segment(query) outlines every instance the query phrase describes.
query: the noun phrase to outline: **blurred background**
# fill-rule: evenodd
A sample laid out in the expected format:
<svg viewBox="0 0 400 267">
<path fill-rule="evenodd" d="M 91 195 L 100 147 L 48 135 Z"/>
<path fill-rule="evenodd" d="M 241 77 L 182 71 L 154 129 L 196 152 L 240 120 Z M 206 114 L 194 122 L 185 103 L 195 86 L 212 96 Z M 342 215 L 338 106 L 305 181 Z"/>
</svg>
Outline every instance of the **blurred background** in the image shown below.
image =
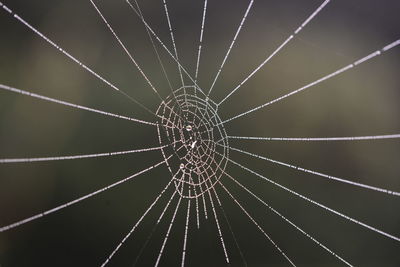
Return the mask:
<svg viewBox="0 0 400 267">
<path fill-rule="evenodd" d="M 392 134 L 400 132 L 400 49 L 395 48 L 370 61 L 294 96 L 226 124 L 227 135 L 279 137 L 326 137 Z M 400 38 L 399 16 L 400 2 L 395 0 L 334 0 L 298 35 L 235 94 L 220 106 L 219 115 L 226 119 L 299 88 L 357 60 Z M 137 221 L 171 177 L 164 165 L 126 183 L 53 214 L 0 234 L 0 266 L 99 266 Z M 0 90 L 0 158 L 42 157 L 110 152 L 158 146 L 156 128 L 66 107 Z M 154 122 L 153 116 L 84 70 L 2 10 L 0 14 L 0 83 L 77 104 Z M 153 152 L 89 159 L 0 165 L 0 226 L 7 225 L 87 194 L 161 161 L 161 152 Z M 126 93 L 154 111 L 161 103 L 111 34 L 89 1 L 44 0 L 40 1 L 7 0 L 2 2 L 67 51 Z M 308 169 L 400 192 L 400 143 L 398 139 L 370 141 L 334 142 L 281 142 L 230 140 L 231 146 Z M 229 163 L 227 172 L 300 227 L 355 266 L 400 266 L 399 243 L 325 211 Z M 323 2 L 319 0 L 260 0 L 255 2 L 211 95 L 212 100 L 220 101 L 281 44 Z M 400 202 L 398 197 L 358 188 L 307 174 L 231 151 L 232 159 L 291 189 L 352 217 L 396 236 L 400 236 Z M 298 266 L 338 266 L 342 263 L 267 209 L 242 189 L 225 177 L 222 181 L 270 236 Z M 217 189 L 232 230 L 218 208 L 217 210 L 232 266 L 245 266 L 233 237 L 233 232 L 248 266 L 288 266 L 287 262 L 222 189 Z M 209 0 L 206 19 L 198 83 L 205 91 L 209 89 L 247 7 L 249 1 Z M 96 4 L 162 96 L 169 96 L 170 90 L 141 21 L 124 1 L 98 0 Z M 174 209 L 170 208 L 143 251 L 140 252 L 173 190 L 169 190 L 111 261 L 109 266 L 147 266 L 154 265 Z M 194 75 L 204 1 L 168 0 L 168 6 L 180 60 L 189 72 Z M 215 223 L 211 216 L 206 220 L 202 215 L 199 230 L 192 212 L 189 229 L 186 266 L 226 266 Z M 179 210 L 161 262 L 161 266 L 177 266 L 181 262 L 186 210 L 186 203 Z M 139 1 L 145 18 L 164 43 L 172 50 L 167 21 L 161 0 Z M 179 88 L 180 82 L 177 64 L 158 46 L 173 88 Z"/>
</svg>

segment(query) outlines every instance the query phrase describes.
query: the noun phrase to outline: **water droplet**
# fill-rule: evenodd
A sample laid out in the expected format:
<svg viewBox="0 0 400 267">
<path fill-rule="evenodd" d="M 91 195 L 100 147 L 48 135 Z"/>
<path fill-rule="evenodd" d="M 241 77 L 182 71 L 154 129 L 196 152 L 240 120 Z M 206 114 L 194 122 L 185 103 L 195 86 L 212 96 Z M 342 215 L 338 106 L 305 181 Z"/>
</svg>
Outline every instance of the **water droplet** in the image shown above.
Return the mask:
<svg viewBox="0 0 400 267">
<path fill-rule="evenodd" d="M 191 131 L 192 130 L 192 126 L 191 125 L 187 125 L 186 128 L 187 131 Z"/>
<path fill-rule="evenodd" d="M 180 169 L 184 169 L 185 167 L 185 166 L 182 162 L 180 165 Z"/>
</svg>

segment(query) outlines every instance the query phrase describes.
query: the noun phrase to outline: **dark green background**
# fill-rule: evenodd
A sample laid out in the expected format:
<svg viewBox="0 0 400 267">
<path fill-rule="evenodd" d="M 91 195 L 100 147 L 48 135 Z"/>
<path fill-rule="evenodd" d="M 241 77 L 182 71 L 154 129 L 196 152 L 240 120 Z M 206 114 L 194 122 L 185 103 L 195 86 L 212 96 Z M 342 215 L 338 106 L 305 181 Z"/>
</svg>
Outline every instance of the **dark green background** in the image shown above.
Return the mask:
<svg viewBox="0 0 400 267">
<path fill-rule="evenodd" d="M 400 111 L 399 48 L 394 48 L 381 56 L 306 91 L 225 125 L 228 135 L 283 137 L 312 137 L 392 134 L 400 132 Z M 399 18 L 400 4 L 395 0 L 334 0 L 289 44 L 220 108 L 220 116 L 225 119 L 287 93 L 336 70 L 400 38 Z M 0 234 L 0 266 L 99 266 L 134 224 L 171 177 L 163 166 L 125 184 L 49 216 Z M 155 128 L 73 109 L 0 90 L 0 158 L 54 156 L 119 151 L 158 145 Z M 2 10 L 0 16 L 0 83 L 79 104 L 147 120 L 155 120 L 152 116 L 83 70 Z M 161 152 L 154 152 L 85 160 L 0 165 L 0 225 L 6 225 L 51 208 L 103 187 L 162 160 Z M 155 111 L 159 101 L 95 12 L 89 1 L 45 0 L 37 1 L 9 0 L 4 3 L 62 47 L 125 92 Z M 400 192 L 400 143 L 397 139 L 376 141 L 314 143 L 242 141 L 231 141 L 233 146 L 309 169 Z M 227 171 L 291 220 L 355 266 L 400 266 L 400 244 L 312 205 L 230 164 Z M 219 101 L 282 43 L 323 2 L 314 0 L 256 1 L 211 97 Z M 232 152 L 231 158 L 294 190 L 326 205 L 396 236 L 400 236 L 400 200 L 395 197 L 334 182 Z M 341 266 L 339 261 L 264 207 L 226 178 L 221 178 L 223 182 L 298 266 Z M 198 85 L 208 90 L 249 2 L 235 0 L 209 0 Z M 169 90 L 142 24 L 124 1 L 97 0 L 99 7 L 164 98 Z M 288 266 L 286 261 L 222 190 L 217 188 L 227 215 L 245 258 L 249 266 Z M 194 74 L 203 5 L 202 1 L 169 0 L 168 4 L 181 61 Z M 193 209 L 189 229 L 187 266 L 225 266 L 214 220 L 201 218 L 201 229 L 196 230 Z M 164 197 L 110 262 L 110 266 L 131 266 L 168 198 Z M 186 200 L 180 209 L 162 260 L 161 265 L 177 266 L 181 261 L 186 207 Z M 161 0 L 141 1 L 145 18 L 171 50 L 172 46 Z M 139 266 L 153 266 L 174 209 L 170 208 L 138 262 Z M 218 209 L 219 217 L 233 267 L 243 265 L 226 222 Z M 174 88 L 180 85 L 176 64 L 160 49 Z"/>
</svg>

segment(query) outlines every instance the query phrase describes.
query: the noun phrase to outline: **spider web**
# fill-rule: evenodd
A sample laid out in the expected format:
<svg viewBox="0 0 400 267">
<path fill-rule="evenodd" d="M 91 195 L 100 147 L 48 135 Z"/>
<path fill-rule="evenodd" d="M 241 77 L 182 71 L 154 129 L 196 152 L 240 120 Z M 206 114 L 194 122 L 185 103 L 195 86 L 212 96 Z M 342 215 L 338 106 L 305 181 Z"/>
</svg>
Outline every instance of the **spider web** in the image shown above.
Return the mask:
<svg viewBox="0 0 400 267">
<path fill-rule="evenodd" d="M 5 136 L 0 165 L 5 168 L 1 180 L 3 201 L 0 231 L 5 244 L 5 264 L 28 264 L 37 252 L 45 248 L 43 264 L 48 265 L 72 248 L 74 252 L 70 263 L 81 257 L 94 256 L 78 265 L 160 265 L 203 266 L 207 262 L 213 266 L 270 264 L 279 265 L 364 265 L 382 263 L 395 266 L 398 261 L 398 210 L 399 184 L 395 178 L 398 173 L 398 104 L 389 102 L 398 91 L 379 92 L 382 88 L 369 88 L 365 83 L 378 84 L 368 76 L 387 76 L 393 82 L 379 83 L 381 87 L 397 88 L 398 78 L 390 75 L 398 62 L 399 31 L 387 20 L 386 35 L 370 50 L 353 58 L 304 40 L 303 36 L 332 16 L 347 4 L 328 0 L 300 7 L 293 3 L 259 3 L 253 0 L 238 4 L 228 14 L 229 4 L 203 1 L 190 9 L 187 4 L 164 0 L 157 4 L 126 0 L 116 3 L 89 0 L 87 5 L 67 3 L 69 20 L 75 7 L 85 15 L 85 21 L 96 21 L 96 27 L 116 51 L 106 56 L 94 51 L 88 56 L 100 61 L 93 66 L 80 49 L 67 49 L 68 38 L 58 42 L 57 30 L 44 30 L 21 12 L 31 4 L 0 3 L 2 19 L 37 42 L 39 69 L 50 73 L 51 68 L 43 68 L 43 55 L 52 49 L 50 57 L 61 61 L 54 66 L 56 76 L 75 76 L 78 84 L 89 83 L 88 101 L 67 101 L 60 78 L 54 80 L 52 87 L 59 87 L 58 95 L 50 90 L 36 93 L 34 88 L 42 84 L 29 76 L 20 87 L 4 74 L 1 86 L 5 111 L 16 109 L 7 103 L 7 97 L 24 98 L 19 113 L 31 108 L 38 119 L 50 118 L 46 127 L 25 121 L 24 127 L 15 127 L 17 133 L 29 126 L 33 129 L 26 141 L 21 141 L 23 135 Z M 263 77 L 281 56 L 286 67 L 291 54 L 297 56 L 308 50 L 319 50 L 317 61 L 328 52 L 331 64 L 321 65 L 292 78 Z M 264 13 L 270 6 L 278 11 L 289 7 L 296 15 L 289 27 L 272 25 L 266 29 L 281 32 L 278 39 L 257 40 L 263 25 Z M 19 233 L 38 244 L 38 249 L 30 247 L 26 261 L 15 258 L 23 247 L 17 245 Z M 356 124 L 360 119 L 347 114 L 360 102 L 366 102 L 367 109 L 353 109 L 365 113 L 366 126 L 337 128 L 342 124 Z M 53 254 L 49 241 L 37 242 L 44 235 L 55 235 L 64 251 Z M 285 112 L 281 109 L 290 109 L 285 114 L 294 117 L 285 127 L 279 126 L 286 136 L 274 135 L 273 122 L 284 125 Z M 80 238 L 90 224 L 86 239 L 95 239 L 100 233 L 105 235 L 104 248 Z M 356 91 L 358 95 L 337 95 L 322 96 L 322 92 L 337 90 L 337 87 Z M 220 26 L 224 28 L 219 56 L 214 57 L 220 43 L 211 44 L 219 34 L 208 35 Z M 123 13 L 135 20 L 135 31 L 124 32 L 132 24 L 118 19 Z M 185 37 L 191 45 L 182 47 L 180 26 L 188 23 Z M 316 123 L 328 126 L 317 135 L 306 127 Z M 333 106 L 333 112 L 344 115 L 336 117 L 317 105 L 321 102 Z M 47 145 L 34 146 L 42 133 L 52 134 L 47 140 Z M 74 135 L 73 127 L 85 129 L 69 146 L 68 137 Z M 272 89 L 266 94 L 258 89 L 275 87 L 290 86 L 290 91 Z M 119 72 L 110 72 L 112 60 L 121 62 Z M 316 64 L 303 61 L 301 67 L 293 61 L 295 71 Z M 88 114 L 86 119 L 69 117 L 72 111 Z M 85 209 L 91 210 L 92 222 L 84 224 Z M 46 113 L 35 108 L 45 103 L 53 104 Z M 323 31 L 318 35 L 340 38 L 340 34 Z M 313 104 L 317 106 L 308 113 L 296 115 L 301 108 L 308 110 Z M 72 218 L 79 230 L 66 230 Z M 2 35 L 15 42 L 6 26 Z M 59 133 L 51 127 L 66 124 Z M 74 79 L 67 78 L 66 87 L 74 85 Z M 44 172 L 44 179 L 37 179 L 35 172 Z M 193 12 L 193 19 L 178 17 Z M 286 52 L 300 45 L 305 47 L 290 53 Z M 131 77 L 133 81 L 122 82 L 121 77 Z M 294 102 L 302 96 L 310 102 Z M 89 48 L 94 50 L 95 41 L 89 40 Z M 290 134 L 298 129 L 302 125 L 299 136 Z M 238 47 L 246 40 L 252 40 L 243 48 Z M 399 8 L 388 4 L 382 10 Z M 367 106 L 375 102 L 381 101 L 378 107 Z M 98 152 L 98 147 L 113 148 L 108 150 Z M 103 176 L 115 178 L 92 181 Z M 68 68 L 57 66 L 68 61 Z M 43 156 L 22 157 L 36 153 Z M 44 17 L 47 10 L 38 8 Z M 126 149 L 126 143 L 132 144 L 133 148 Z M 75 94 L 81 96 L 79 85 Z M 364 161 L 356 158 L 366 154 Z M 75 163 L 76 172 L 69 171 Z M 76 178 L 63 181 L 73 174 Z M 75 30 L 83 26 L 78 21 Z M 52 23 L 63 23 L 53 18 Z M 82 120 L 80 128 L 75 122 Z M 350 165 L 363 164 L 361 168 Z"/>
</svg>

